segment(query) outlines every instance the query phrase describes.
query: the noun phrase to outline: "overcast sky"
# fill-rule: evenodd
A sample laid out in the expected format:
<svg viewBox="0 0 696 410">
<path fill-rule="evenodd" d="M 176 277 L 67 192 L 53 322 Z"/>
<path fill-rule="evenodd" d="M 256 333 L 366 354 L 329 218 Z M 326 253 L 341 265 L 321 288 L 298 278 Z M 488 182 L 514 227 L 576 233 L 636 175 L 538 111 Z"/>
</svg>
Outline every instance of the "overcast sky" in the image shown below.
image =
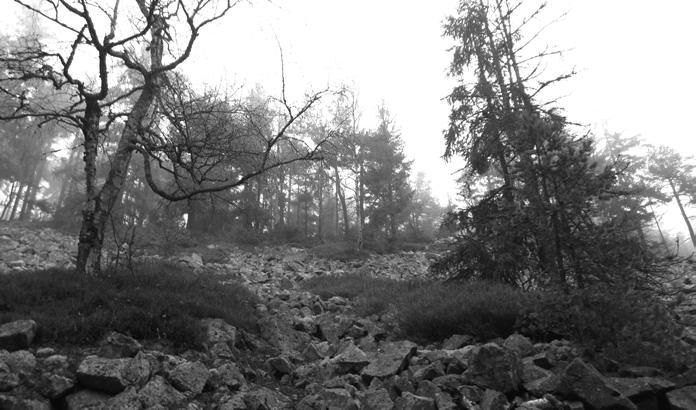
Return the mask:
<svg viewBox="0 0 696 410">
<path fill-rule="evenodd" d="M 425 171 L 432 181 L 434 192 L 441 201 L 456 196 L 453 172 L 458 165 L 446 165 L 440 158 L 444 150 L 442 132 L 447 126 L 448 105 L 443 100 L 454 83 L 445 76 L 450 59 L 450 41 L 441 37 L 443 18 L 456 12 L 458 0 L 435 0 L 428 2 L 409 0 L 299 0 L 271 1 L 257 0 L 243 3 L 224 19 L 204 32 L 184 70 L 198 83 L 256 86 L 260 84 L 270 93 L 277 93 L 280 85 L 279 43 L 284 52 L 288 88 L 299 100 L 304 92 L 350 83 L 359 93 L 363 127 L 374 126 L 378 104 L 383 100 L 389 108 L 405 142 L 407 155 L 415 160 L 414 171 Z M 551 20 L 566 12 L 566 16 L 550 28 L 540 45 L 547 43 L 570 50 L 563 57 L 549 62 L 549 72 L 556 72 L 575 68 L 579 73 L 558 91 L 567 96 L 561 102 L 570 120 L 631 135 L 640 134 L 650 143 L 673 145 L 686 155 L 694 152 L 692 119 L 695 115 L 693 97 L 696 93 L 694 44 L 696 27 L 691 20 L 696 13 L 696 0 L 549 0 L 549 9 L 541 18 Z"/>
<path fill-rule="evenodd" d="M 415 170 L 427 171 L 437 195 L 443 201 L 457 192 L 451 174 L 458 167 L 445 165 L 440 158 L 444 149 L 442 131 L 447 125 L 448 106 L 443 100 L 451 88 L 452 80 L 447 78 L 446 71 L 450 60 L 449 41 L 441 37 L 443 17 L 455 13 L 458 2 L 454 0 L 438 0 L 425 3 L 407 0 L 296 0 L 280 2 L 256 2 L 251 6 L 241 6 L 223 23 L 205 33 L 189 66 L 189 71 L 195 79 L 213 83 L 222 79 L 231 84 L 263 84 L 267 91 L 274 92 L 280 83 L 278 41 L 284 50 L 289 86 L 298 93 L 340 83 L 352 84 L 359 91 L 364 127 L 374 125 L 377 104 L 384 100 L 394 116 L 406 145 L 406 152 L 415 162 Z M 549 62 L 549 72 L 575 68 L 578 74 L 558 91 L 568 96 L 560 101 L 570 120 L 631 135 L 640 134 L 650 143 L 675 145 L 686 154 L 693 154 L 695 134 L 691 119 L 695 116 L 693 98 L 696 94 L 694 45 L 696 26 L 690 21 L 696 13 L 696 2 L 689 0 L 664 0 L 659 2 L 643 0 L 551 0 L 543 18 L 552 19 L 568 13 L 549 30 L 541 42 L 569 50 L 563 57 Z"/>
</svg>

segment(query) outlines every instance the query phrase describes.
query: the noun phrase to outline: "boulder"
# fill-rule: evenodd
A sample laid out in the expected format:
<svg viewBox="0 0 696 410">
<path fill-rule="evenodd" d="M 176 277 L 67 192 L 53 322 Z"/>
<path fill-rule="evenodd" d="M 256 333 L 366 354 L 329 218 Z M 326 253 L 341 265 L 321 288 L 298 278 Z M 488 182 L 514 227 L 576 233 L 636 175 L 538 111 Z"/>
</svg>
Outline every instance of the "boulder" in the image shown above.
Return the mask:
<svg viewBox="0 0 696 410">
<path fill-rule="evenodd" d="M 117 395 L 109 399 L 105 404 L 105 409 L 112 410 L 138 410 L 142 409 L 142 405 L 140 397 L 135 387 L 130 387 L 125 390 Z"/>
<path fill-rule="evenodd" d="M 4 392 L 9 391 L 13 389 L 19 385 L 20 381 L 19 376 L 14 372 L 11 369 L 4 361 L 0 361 L 0 392 Z"/>
<path fill-rule="evenodd" d="M 100 392 L 89 390 L 82 390 L 69 395 L 64 400 L 65 404 L 64 408 L 67 410 L 100 410 L 104 408 L 106 403 L 110 398 L 110 396 Z"/>
<path fill-rule="evenodd" d="M 210 374 L 206 366 L 199 362 L 193 362 L 187 361 L 176 366 L 169 374 L 169 380 L 175 388 L 185 393 L 189 393 L 196 395 L 201 393 L 209 378 Z"/>
<path fill-rule="evenodd" d="M 0 349 L 12 351 L 29 348 L 36 335 L 37 325 L 35 321 L 31 320 L 19 320 L 0 325 Z"/>
<path fill-rule="evenodd" d="M 27 397 L 19 395 L 10 395 L 0 394 L 0 409 L 10 409 L 33 410 L 51 410 L 52 408 L 51 403 L 47 400 L 41 398 Z"/>
<path fill-rule="evenodd" d="M 374 378 L 382 378 L 392 376 L 397 374 L 409 366 L 409 360 L 417 351 L 417 345 L 409 341 L 400 341 L 398 342 L 389 342 L 383 344 L 377 353 L 375 358 L 371 360 L 367 367 L 364 368 L 361 374 L 369 379 Z"/>
<path fill-rule="evenodd" d="M 210 376 L 209 383 L 215 388 L 221 386 L 225 386 L 233 390 L 237 390 L 246 385 L 246 381 L 243 375 L 235 363 L 228 362 L 210 371 Z"/>
<path fill-rule="evenodd" d="M 434 399 L 428 397 L 420 396 L 407 392 L 400 397 L 395 400 L 394 404 L 394 408 L 398 410 L 437 410 L 436 405 Z"/>
<path fill-rule="evenodd" d="M 503 393 L 491 389 L 487 389 L 484 393 L 481 401 L 480 408 L 482 410 L 506 410 L 510 407 L 507 399 Z"/>
<path fill-rule="evenodd" d="M 331 359 L 332 362 L 337 365 L 337 372 L 342 374 L 347 373 L 358 373 L 369 364 L 369 358 L 362 350 L 350 342 L 343 350 Z"/>
<path fill-rule="evenodd" d="M 522 335 L 515 333 L 506 338 L 503 344 L 503 348 L 516 352 L 521 357 L 525 357 L 533 353 L 534 350 L 534 346 L 530 339 Z"/>
<path fill-rule="evenodd" d="M 34 355 L 30 352 L 26 350 L 19 350 L 14 352 L 0 351 L 0 361 L 4 361 L 9 366 L 12 371 L 25 378 L 30 376 L 34 371 L 37 365 L 37 361 Z"/>
<path fill-rule="evenodd" d="M 292 374 L 294 366 L 292 364 L 290 360 L 287 356 L 281 355 L 282 356 L 272 357 L 266 361 L 266 366 L 273 372 L 280 375 Z"/>
<path fill-rule="evenodd" d="M 668 380 L 660 378 L 654 377 L 620 378 L 622 377 L 608 377 L 607 379 L 612 386 L 618 391 L 633 401 L 638 398 L 651 395 L 656 396 L 670 390 L 675 388 L 676 384 Z"/>
<path fill-rule="evenodd" d="M 627 397 L 616 390 L 612 384 L 593 367 L 576 358 L 566 366 L 559 376 L 557 391 L 566 396 L 576 397 L 593 408 L 599 410 L 605 409 L 622 410 L 637 410 L 636 405 L 630 401 Z"/>
<path fill-rule="evenodd" d="M 209 348 L 219 343 L 227 344 L 231 346 L 235 346 L 237 335 L 237 331 L 235 327 L 229 324 L 222 319 L 215 318 L 200 319 L 201 331 L 201 337 L 203 345 Z"/>
<path fill-rule="evenodd" d="M 244 402 L 248 410 L 276 410 L 291 409 L 291 401 L 288 397 L 281 393 L 265 387 L 258 387 L 245 393 L 243 397 Z"/>
<path fill-rule="evenodd" d="M 436 406 L 438 410 L 455 410 L 459 408 L 454 401 L 451 395 L 445 392 L 437 392 L 435 395 L 435 400 Z"/>
<path fill-rule="evenodd" d="M 332 344 L 337 343 L 343 335 L 345 335 L 350 329 L 353 324 L 353 319 L 341 315 L 325 314 L 318 317 L 316 321 L 318 327 L 322 338 Z"/>
<path fill-rule="evenodd" d="M 321 406 L 322 409 L 333 410 L 359 410 L 359 402 L 355 399 L 352 396 L 348 390 L 341 388 L 328 388 L 322 390 L 318 395 Z"/>
<path fill-rule="evenodd" d="M 273 316 L 269 315 L 262 318 L 258 321 L 261 337 L 275 347 L 285 353 L 292 352 L 299 352 L 303 351 L 312 339 L 311 335 L 300 331 L 295 330 L 292 326 L 292 319 L 281 315 Z"/>
<path fill-rule="evenodd" d="M 77 371 L 77 377 L 79 382 L 85 387 L 95 390 L 111 393 L 118 393 L 124 390 L 127 386 L 136 385 L 145 382 L 148 378 L 150 374 L 150 367 L 149 363 L 146 359 L 138 357 L 134 358 L 109 359 L 96 356 L 87 356 L 80 364 Z"/>
<path fill-rule="evenodd" d="M 73 378 L 48 372 L 43 372 L 39 380 L 38 390 L 43 396 L 53 400 L 63 397 L 75 387 L 75 381 Z"/>
<path fill-rule="evenodd" d="M 138 341 L 131 337 L 117 332 L 111 332 L 102 340 L 99 356 L 109 358 L 122 358 L 133 357 L 142 349 L 142 345 Z"/>
<path fill-rule="evenodd" d="M 696 386 L 687 386 L 668 392 L 666 396 L 670 406 L 670 410 L 691 410 L 696 409 Z"/>
<path fill-rule="evenodd" d="M 394 404 L 387 390 L 383 388 L 377 389 L 371 389 L 367 391 L 360 395 L 360 401 L 362 405 L 364 410 L 374 410 L 391 409 Z"/>
<path fill-rule="evenodd" d="M 442 349 L 445 350 L 455 350 L 471 344 L 474 340 L 472 336 L 467 335 L 463 335 L 455 334 L 450 337 L 443 342 Z"/>
<path fill-rule="evenodd" d="M 518 391 L 521 381 L 521 362 L 517 355 L 506 350 L 494 343 L 489 343 L 477 347 L 472 353 L 466 370 L 463 374 L 470 383 L 484 388 L 496 390 L 507 394 Z"/>
<path fill-rule="evenodd" d="M 417 369 L 413 373 L 413 378 L 416 380 L 431 380 L 437 377 L 446 375 L 441 362 L 435 362 Z"/>
<path fill-rule="evenodd" d="M 165 408 L 174 408 L 186 399 L 185 395 L 174 388 L 162 377 L 158 375 L 150 380 L 143 388 L 139 390 L 138 395 L 142 404 L 146 408 L 152 408 L 158 406 Z"/>
</svg>

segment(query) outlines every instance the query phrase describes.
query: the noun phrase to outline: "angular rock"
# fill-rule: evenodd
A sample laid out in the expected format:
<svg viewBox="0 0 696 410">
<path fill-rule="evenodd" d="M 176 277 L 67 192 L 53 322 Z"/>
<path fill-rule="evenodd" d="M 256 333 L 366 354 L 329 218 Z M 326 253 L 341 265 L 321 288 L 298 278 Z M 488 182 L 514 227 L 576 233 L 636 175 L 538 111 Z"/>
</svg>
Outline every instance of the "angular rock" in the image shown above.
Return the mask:
<svg viewBox="0 0 696 410">
<path fill-rule="evenodd" d="M 214 345 L 220 343 L 224 343 L 234 347 L 237 339 L 237 329 L 223 320 L 218 318 L 207 318 L 200 320 L 201 330 L 202 334 L 201 335 L 203 345 L 209 348 Z"/>
<path fill-rule="evenodd" d="M 238 393 L 232 396 L 225 396 L 219 405 L 217 410 L 245 410 L 248 408 L 244 402 L 242 393 Z"/>
<path fill-rule="evenodd" d="M 435 362 L 421 368 L 413 372 L 413 378 L 416 380 L 431 380 L 437 377 L 444 376 L 445 372 L 441 362 Z"/>
<path fill-rule="evenodd" d="M 255 389 L 244 393 L 244 402 L 248 410 L 279 410 L 291 408 L 291 401 L 288 397 L 281 393 L 270 389 L 266 387 L 258 387 Z"/>
<path fill-rule="evenodd" d="M 480 410 L 507 410 L 509 407 L 509 403 L 505 395 L 497 391 L 491 389 L 487 389 L 484 393 L 480 406 Z"/>
<path fill-rule="evenodd" d="M 19 320 L 0 325 L 0 349 L 12 351 L 29 348 L 36 335 L 37 325 L 35 321 L 31 320 Z"/>
<path fill-rule="evenodd" d="M 533 343 L 526 337 L 522 335 L 515 333 L 506 338 L 502 345 L 506 349 L 514 351 L 518 353 L 520 357 L 525 357 L 533 353 L 534 349 Z"/>
<path fill-rule="evenodd" d="M 338 388 L 327 388 L 329 389 L 324 389 L 318 394 L 322 408 L 323 409 L 333 409 L 337 410 L 341 409 L 350 410 L 358 410 L 359 404 L 357 400 L 352 397 L 350 393 L 346 389 Z"/>
<path fill-rule="evenodd" d="M 209 382 L 213 387 L 225 386 L 233 390 L 236 390 L 246 385 L 246 380 L 236 364 L 232 363 L 226 363 L 221 366 L 210 371 L 211 375 Z"/>
<path fill-rule="evenodd" d="M 400 410 L 437 410 L 435 403 L 435 400 L 427 397 L 420 396 L 407 392 L 400 397 L 395 400 L 395 409 Z"/>
<path fill-rule="evenodd" d="M 319 316 L 316 321 L 321 335 L 325 340 L 333 344 L 337 343 L 341 337 L 347 333 L 353 324 L 353 320 L 344 316 L 340 315 L 324 314 L 326 315 Z"/>
<path fill-rule="evenodd" d="M 441 392 L 440 388 L 432 382 L 427 380 L 421 380 L 418 384 L 415 394 L 422 396 L 431 398 L 435 399 L 436 395 Z"/>
<path fill-rule="evenodd" d="M 337 371 L 342 374 L 347 373 L 359 373 L 363 368 L 369 364 L 369 358 L 363 351 L 351 342 L 339 353 L 330 360 L 337 365 Z"/>
<path fill-rule="evenodd" d="M 271 358 L 266 361 L 266 365 L 274 372 L 279 375 L 292 374 L 294 366 L 292 364 L 289 358 L 286 356 L 281 355 L 276 357 Z"/>
<path fill-rule="evenodd" d="M 300 352 L 304 350 L 312 338 L 309 334 L 293 329 L 291 319 L 280 316 L 270 316 L 270 315 L 260 319 L 258 323 L 262 338 L 284 352 Z"/>
<path fill-rule="evenodd" d="M 459 386 L 456 390 L 463 399 L 465 398 L 469 401 L 473 403 L 479 403 L 482 401 L 484 394 L 484 390 L 476 386 L 465 385 Z"/>
<path fill-rule="evenodd" d="M 37 361 L 34 355 L 30 352 L 26 350 L 20 350 L 12 352 L 0 351 L 0 361 L 4 361 L 10 368 L 14 372 L 25 377 L 29 377 L 34 371 L 37 365 Z"/>
<path fill-rule="evenodd" d="M 675 410 L 691 410 L 696 409 L 696 386 L 687 386 L 668 392 L 666 396 L 670 406 L 670 409 Z"/>
<path fill-rule="evenodd" d="M 461 335 L 455 334 L 450 337 L 443 342 L 442 349 L 445 350 L 455 350 L 461 348 L 470 344 L 474 341 L 473 337 L 466 335 Z"/>
<path fill-rule="evenodd" d="M 576 358 L 563 370 L 559 377 L 558 392 L 564 395 L 570 395 L 578 398 L 593 408 L 600 410 L 602 409 L 627 410 L 635 410 L 638 408 L 628 398 L 615 389 L 607 379 L 603 376 L 593 367 Z"/>
<path fill-rule="evenodd" d="M 20 381 L 19 376 L 14 372 L 10 368 L 4 361 L 0 361 L 0 392 L 4 392 L 9 391 L 13 389 L 19 385 Z"/>
<path fill-rule="evenodd" d="M 28 397 L 24 397 L 18 394 L 17 396 L 0 394 L 0 409 L 42 410 L 52 410 L 51 402 L 43 399 Z"/>
<path fill-rule="evenodd" d="M 460 373 L 467 369 L 473 356 L 479 352 L 481 347 L 474 345 L 469 345 L 455 350 L 446 350 L 442 351 L 446 356 L 446 358 L 441 360 L 448 368 L 448 373 L 452 373 L 449 369 L 452 368 L 456 370 L 455 372 Z"/>
<path fill-rule="evenodd" d="M 458 387 L 462 386 L 466 381 L 464 377 L 460 375 L 456 374 L 448 374 L 448 375 L 437 377 L 432 380 L 432 381 L 440 390 L 452 392 L 457 391 Z"/>
<path fill-rule="evenodd" d="M 521 363 L 517 355 L 505 350 L 494 343 L 488 343 L 479 347 L 474 350 L 470 359 L 466 370 L 463 374 L 470 383 L 477 385 L 481 387 L 496 390 L 507 394 L 518 391 L 520 384 Z"/>
<path fill-rule="evenodd" d="M 142 409 L 142 404 L 140 398 L 140 396 L 137 391 L 134 387 L 130 387 L 125 390 L 117 395 L 109 399 L 105 404 L 105 409 L 112 410 L 138 410 Z"/>
<path fill-rule="evenodd" d="M 133 357 L 142 349 L 142 345 L 138 341 L 131 337 L 117 332 L 110 332 L 102 341 L 99 356 L 109 358 L 124 358 Z"/>
<path fill-rule="evenodd" d="M 309 343 L 303 351 L 301 355 L 304 360 L 310 362 L 322 359 L 323 357 L 322 352 L 318 349 L 317 345 L 313 343 Z"/>
<path fill-rule="evenodd" d="M 675 388 L 676 384 L 668 380 L 660 378 L 652 377 L 624 378 L 615 377 L 608 377 L 607 379 L 612 386 L 618 391 L 633 401 L 636 398 L 649 395 L 658 395 Z"/>
<path fill-rule="evenodd" d="M 453 410 L 458 409 L 458 407 L 450 394 L 443 392 L 439 392 L 435 394 L 435 400 L 436 406 L 438 410 Z"/>
<path fill-rule="evenodd" d="M 148 361 L 140 358 L 126 359 L 109 359 L 96 356 L 87 356 L 80 364 L 77 371 L 77 378 L 82 385 L 90 389 L 111 393 L 119 393 L 129 386 L 142 383 L 147 380 L 150 374 L 150 366 Z"/>
<path fill-rule="evenodd" d="M 75 379 L 61 375 L 48 372 L 46 372 L 41 375 L 38 387 L 38 391 L 45 397 L 54 400 L 64 396 L 75 387 Z"/>
<path fill-rule="evenodd" d="M 196 395 L 201 393 L 210 376 L 210 374 L 206 366 L 199 362 L 191 362 L 187 361 L 175 367 L 169 374 L 169 380 L 176 389 L 185 393 L 189 393 Z"/>
<path fill-rule="evenodd" d="M 393 409 L 394 404 L 387 390 L 383 388 L 378 389 L 372 389 L 365 392 L 360 396 L 360 401 L 363 407 L 363 410 L 372 410 Z"/>
<path fill-rule="evenodd" d="M 106 403 L 110 398 L 110 396 L 100 392 L 89 390 L 82 390 L 65 397 L 65 410 L 100 410 L 104 408 Z"/>
<path fill-rule="evenodd" d="M 208 349 L 211 356 L 215 359 L 222 359 L 233 360 L 235 359 L 235 355 L 228 345 L 227 343 L 217 343 L 213 345 Z"/>
<path fill-rule="evenodd" d="M 367 367 L 362 370 L 362 375 L 369 378 L 382 378 L 392 376 L 397 374 L 409 366 L 409 360 L 417 351 L 417 345 L 409 341 L 401 341 L 397 342 L 384 343 L 377 353 L 376 358 L 372 359 Z"/>
<path fill-rule="evenodd" d="M 165 408 L 172 408 L 181 403 L 186 399 L 185 395 L 173 387 L 162 377 L 158 375 L 152 378 L 138 393 L 142 405 L 146 408 L 151 408 L 157 406 L 161 406 Z"/>
</svg>

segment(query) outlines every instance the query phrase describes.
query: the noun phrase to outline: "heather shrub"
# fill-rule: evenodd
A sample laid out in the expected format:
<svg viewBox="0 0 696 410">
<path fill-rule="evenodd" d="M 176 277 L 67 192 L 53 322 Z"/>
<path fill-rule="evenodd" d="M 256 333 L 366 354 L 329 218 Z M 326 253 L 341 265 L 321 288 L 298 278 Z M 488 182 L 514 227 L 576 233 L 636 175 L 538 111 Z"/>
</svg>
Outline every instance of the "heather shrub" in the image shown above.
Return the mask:
<svg viewBox="0 0 696 410">
<path fill-rule="evenodd" d="M 256 296 L 240 284 L 220 284 L 213 278 L 195 275 L 181 267 L 164 263 L 135 265 L 133 273 L 124 268 L 108 270 L 98 277 L 84 278 L 68 270 L 52 269 L 43 271 L 14 273 L 0 276 L 0 323 L 25 318 L 38 321 L 40 342 L 83 345 L 94 343 L 110 331 L 119 331 L 141 340 L 164 340 L 176 347 L 189 348 L 198 347 L 198 322 L 200 318 L 213 317 L 220 318 L 237 327 L 252 331 L 256 329 L 254 307 L 258 300 Z"/>
<path fill-rule="evenodd" d="M 405 336 L 423 342 L 438 341 L 455 334 L 468 334 L 482 341 L 498 337 L 505 337 L 514 332 L 515 326 L 529 300 L 529 295 L 523 291 L 503 284 L 479 281 L 467 281 L 465 282 L 425 284 L 410 291 L 401 299 L 398 308 L 399 327 Z"/>
<path fill-rule="evenodd" d="M 435 282 L 413 282 L 375 278 L 363 275 L 351 274 L 350 275 L 328 276 L 314 278 L 304 283 L 303 287 L 325 298 L 340 296 L 352 299 L 356 302 L 356 312 L 363 315 L 380 314 L 392 311 L 402 336 L 409 339 L 425 342 L 439 341 L 454 334 L 468 334 L 480 340 L 486 340 L 498 337 L 505 337 L 514 332 L 516 323 L 521 319 L 526 306 L 533 302 L 528 293 L 503 284 L 476 281 L 447 283 Z"/>
<path fill-rule="evenodd" d="M 521 332 L 537 340 L 550 340 L 556 338 L 565 338 L 581 344 L 589 354 L 601 355 L 620 362 L 678 370 L 693 361 L 693 349 L 681 341 L 682 327 L 678 324 L 666 305 L 652 292 L 621 288 L 610 288 L 600 285 L 582 289 L 576 289 L 566 292 L 555 290 L 540 292 L 534 304 L 530 304 L 528 309 L 518 326 Z"/>
</svg>

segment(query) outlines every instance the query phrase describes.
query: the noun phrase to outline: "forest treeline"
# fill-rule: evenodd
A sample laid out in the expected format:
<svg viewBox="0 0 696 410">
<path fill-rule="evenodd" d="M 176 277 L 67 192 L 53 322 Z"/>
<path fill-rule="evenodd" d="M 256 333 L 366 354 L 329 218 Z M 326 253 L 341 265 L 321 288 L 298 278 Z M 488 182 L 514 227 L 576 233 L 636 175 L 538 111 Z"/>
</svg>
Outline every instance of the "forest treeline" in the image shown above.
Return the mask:
<svg viewBox="0 0 696 410">
<path fill-rule="evenodd" d="M 310 159 L 295 162 L 253 176 L 237 187 L 197 195 L 174 203 L 153 192 L 147 185 L 143 163 L 135 161 L 129 169 L 123 192 L 111 215 L 120 236 L 136 228 L 140 233 L 178 230 L 193 235 L 203 234 L 254 245 L 264 240 L 300 244 L 348 240 L 382 249 L 398 241 L 419 242 L 432 240 L 439 230 L 443 209 L 431 193 L 429 182 L 424 173 L 412 174 L 411 163 L 403 152 L 403 142 L 385 106 L 375 110 L 379 120 L 376 129 L 359 129 L 356 118 L 358 111 L 352 92 L 343 89 L 331 102 L 325 117 L 310 116 L 292 130 L 292 138 L 320 141 L 321 146 Z M 0 172 L 3 196 L 2 221 L 45 221 L 59 228 L 75 232 L 79 229 L 85 192 L 81 165 L 83 153 L 78 136 L 54 124 L 38 125 L 34 119 L 0 123 L 3 168 Z M 215 174 L 231 172 L 249 162 L 248 171 L 252 173 L 255 159 L 264 147 L 259 147 L 260 136 L 273 135 L 279 112 L 273 108 L 273 100 L 257 89 L 248 97 L 234 102 L 218 100 L 219 95 L 210 93 L 198 95 L 192 92 L 179 108 L 185 125 L 169 129 L 179 140 L 170 155 L 188 157 L 187 164 L 202 175 L 199 180 L 216 179 Z M 106 134 L 98 160 L 97 180 L 104 180 L 115 144 L 114 137 Z M 166 171 L 155 169 L 150 173 L 162 186 L 196 185 L 194 178 L 183 181 L 168 180 Z M 285 141 L 275 147 L 273 154 L 280 158 L 297 156 L 297 146 Z M 234 147 L 220 140 L 229 138 L 233 133 Z"/>
<path fill-rule="evenodd" d="M 571 287 L 647 269 L 656 254 L 672 254 L 675 249 L 663 232 L 655 207 L 675 201 L 693 243 L 696 239 L 686 210 L 696 199 L 694 160 L 666 147 L 647 146 L 638 139 L 608 132 L 597 138 L 568 120 L 554 101 L 543 102 L 546 90 L 573 73 L 545 79 L 541 65 L 558 53 L 552 50 L 536 51 L 524 37 L 526 26 L 540 17 L 542 9 L 509 8 L 504 2 L 462 1 L 456 14 L 445 21 L 443 34 L 453 42 L 450 76 L 458 82 L 447 98 L 452 108 L 443 148 L 445 158 L 462 157 L 466 164 L 460 175 L 462 208 L 442 207 L 433 197 L 425 175 L 413 175 L 398 129 L 385 104 L 375 110 L 361 111 L 355 89 L 343 88 L 308 91 L 302 99 L 294 100 L 285 92 L 293 80 L 282 75 L 280 95 L 268 95 L 261 86 L 246 92 L 192 86 L 181 66 L 189 57 L 202 30 L 231 12 L 236 3 L 145 1 L 99 7 L 85 2 L 43 4 L 15 0 L 26 14 L 22 30 L 1 35 L 0 127 L 0 220 L 46 221 L 79 234 L 78 272 L 99 271 L 103 242 L 113 236 L 118 243 L 132 241 L 135 235 L 167 236 L 169 232 L 213 235 L 254 244 L 267 240 L 290 243 L 350 242 L 354 249 L 394 250 L 400 242 L 432 240 L 438 233 L 455 236 L 455 247 L 433 269 L 457 276 L 493 279 L 519 285 L 532 278 L 535 285 L 553 283 Z M 360 126 L 360 116 L 377 116 L 377 125 L 369 130 Z"/>
</svg>

